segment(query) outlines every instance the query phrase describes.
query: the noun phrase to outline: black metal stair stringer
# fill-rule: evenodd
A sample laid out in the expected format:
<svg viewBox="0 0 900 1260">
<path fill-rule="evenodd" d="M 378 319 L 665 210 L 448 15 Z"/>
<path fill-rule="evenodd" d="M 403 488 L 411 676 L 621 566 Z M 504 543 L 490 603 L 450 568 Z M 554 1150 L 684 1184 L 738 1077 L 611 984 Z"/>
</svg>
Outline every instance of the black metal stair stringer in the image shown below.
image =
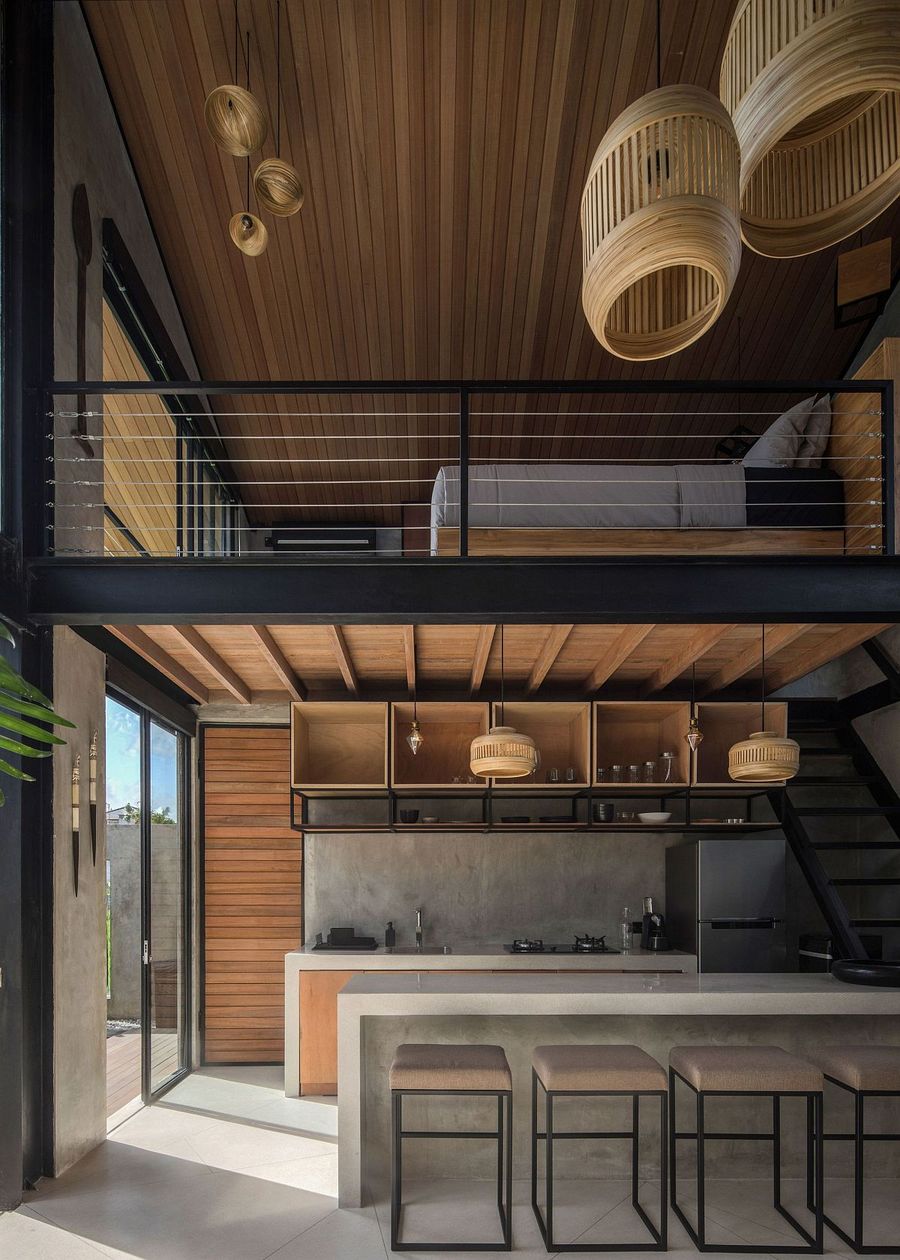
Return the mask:
<svg viewBox="0 0 900 1260">
<path fill-rule="evenodd" d="M 843 900 L 828 876 L 805 828 L 786 792 L 786 790 L 769 792 L 769 800 L 775 813 L 779 816 L 784 834 L 832 937 L 836 957 L 851 958 L 864 958 L 867 954 Z"/>
</svg>

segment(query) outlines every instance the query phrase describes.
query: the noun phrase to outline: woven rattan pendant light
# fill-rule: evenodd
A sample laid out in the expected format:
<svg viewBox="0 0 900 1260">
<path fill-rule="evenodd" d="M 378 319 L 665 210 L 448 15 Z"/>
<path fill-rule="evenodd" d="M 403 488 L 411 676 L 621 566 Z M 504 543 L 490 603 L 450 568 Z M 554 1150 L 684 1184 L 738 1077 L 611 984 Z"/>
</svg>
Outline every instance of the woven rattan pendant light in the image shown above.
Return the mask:
<svg viewBox="0 0 900 1260">
<path fill-rule="evenodd" d="M 730 779 L 742 782 L 779 782 L 793 777 L 798 773 L 800 748 L 796 741 L 765 729 L 765 704 L 766 688 L 765 665 L 765 625 L 761 629 L 761 729 L 749 735 L 747 739 L 739 741 L 730 748 L 728 756 L 728 768 Z"/>
<path fill-rule="evenodd" d="M 900 3 L 896 0 L 740 0 L 729 33 L 720 73 L 720 95 L 733 119 L 741 150 L 740 194 L 742 237 L 756 252 L 773 257 L 795 257 L 826 248 L 856 232 L 887 208 L 900 193 Z"/>
<path fill-rule="evenodd" d="M 738 210 L 739 156 L 734 127 L 726 110 L 709 91 L 685 84 L 659 87 L 630 105 L 614 120 L 595 153 L 581 201 L 583 264 L 582 302 L 585 315 L 598 341 L 613 354 L 627 360 L 652 360 L 672 354 L 693 343 L 712 325 L 725 306 L 739 270 L 741 249 Z M 657 83 L 659 79 L 659 7 L 657 11 Z"/>
<path fill-rule="evenodd" d="M 236 247 L 247 256 L 256 257 L 265 252 L 268 242 L 268 231 L 264 223 L 248 209 L 233 214 L 229 222 L 229 234 Z M 246 63 L 247 85 L 249 91 L 250 74 L 251 36 L 249 30 L 246 33 Z M 249 208 L 250 200 L 250 162 L 248 156 L 246 168 L 245 203 Z M 234 12 L 237 16 L 237 5 Z"/>
<path fill-rule="evenodd" d="M 248 157 L 263 145 L 268 131 L 266 115 L 261 105 L 249 90 L 249 63 L 247 88 L 238 86 L 236 82 L 218 86 L 211 91 L 205 100 L 204 113 L 206 126 L 217 145 L 226 152 L 237 157 Z M 234 2 L 234 56 L 235 60 L 234 75 L 235 81 L 239 76 L 239 34 L 238 3 Z"/>
<path fill-rule="evenodd" d="M 295 168 L 280 157 L 281 147 L 281 116 L 282 100 L 281 77 L 281 0 L 276 0 L 276 112 L 275 137 L 276 157 L 265 159 L 260 163 L 253 175 L 254 190 L 259 204 L 263 209 L 278 217 L 286 217 L 297 213 L 303 205 L 304 194 L 299 175 Z"/>
<path fill-rule="evenodd" d="M 504 779 L 525 777 L 535 772 L 539 763 L 539 754 L 532 737 L 504 724 L 505 663 L 504 658 L 504 628 L 501 623 L 500 630 L 501 677 L 500 725 L 491 727 L 488 734 L 476 737 L 470 745 L 470 770 L 474 775 Z"/>
</svg>

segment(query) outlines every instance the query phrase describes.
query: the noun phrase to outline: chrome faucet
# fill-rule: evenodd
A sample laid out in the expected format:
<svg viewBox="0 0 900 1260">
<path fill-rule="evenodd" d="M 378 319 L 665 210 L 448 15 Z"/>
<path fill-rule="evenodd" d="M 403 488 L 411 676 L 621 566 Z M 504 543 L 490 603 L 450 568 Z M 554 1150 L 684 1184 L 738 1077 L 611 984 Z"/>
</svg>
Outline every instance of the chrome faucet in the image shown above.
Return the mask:
<svg viewBox="0 0 900 1260">
<path fill-rule="evenodd" d="M 422 950 L 423 946 L 422 910 L 422 908 L 416 908 L 416 930 L 415 937 L 417 950 Z"/>
</svg>

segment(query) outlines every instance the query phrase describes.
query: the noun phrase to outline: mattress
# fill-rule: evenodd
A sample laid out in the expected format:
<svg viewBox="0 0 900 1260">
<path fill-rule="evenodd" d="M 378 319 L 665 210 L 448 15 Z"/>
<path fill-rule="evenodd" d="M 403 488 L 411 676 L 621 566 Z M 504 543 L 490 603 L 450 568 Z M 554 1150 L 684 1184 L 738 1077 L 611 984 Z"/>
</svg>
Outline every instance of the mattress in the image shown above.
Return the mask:
<svg viewBox="0 0 900 1260">
<path fill-rule="evenodd" d="M 469 527 L 623 529 L 665 529 L 769 527 L 820 528 L 843 525 L 843 498 L 840 478 L 829 469 L 751 468 L 730 464 L 663 465 L 491 464 L 471 466 L 469 478 Z M 444 466 L 436 478 L 431 501 L 432 552 L 437 552 L 437 529 L 459 523 L 459 474 L 457 466 Z"/>
</svg>

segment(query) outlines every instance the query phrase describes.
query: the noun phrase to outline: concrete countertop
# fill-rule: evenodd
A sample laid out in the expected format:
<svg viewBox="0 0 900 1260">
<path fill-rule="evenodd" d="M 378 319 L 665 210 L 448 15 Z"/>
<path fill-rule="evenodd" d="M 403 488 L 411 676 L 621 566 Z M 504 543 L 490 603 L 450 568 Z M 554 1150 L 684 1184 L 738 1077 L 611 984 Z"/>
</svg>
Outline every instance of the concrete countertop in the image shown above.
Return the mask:
<svg viewBox="0 0 900 1260">
<path fill-rule="evenodd" d="M 570 1041 L 573 1018 L 581 1016 L 639 1017 L 644 1016 L 710 1017 L 710 1038 L 717 1044 L 725 1030 L 719 1019 L 759 1016 L 779 1016 L 786 1030 L 794 1018 L 840 1016 L 879 1018 L 900 1015 L 900 990 L 847 985 L 824 973 L 732 974 L 532 974 L 500 973 L 444 974 L 421 971 L 413 974 L 369 974 L 353 978 L 338 995 L 338 1066 L 339 1204 L 357 1207 L 361 1201 L 366 1070 L 364 1027 L 368 1017 L 408 1020 L 446 1016 L 479 1018 L 482 1038 L 491 1041 L 492 1033 L 485 1020 L 515 1016 L 560 1016 Z"/>
<path fill-rule="evenodd" d="M 674 950 L 660 953 L 636 949 L 627 954 L 510 954 L 501 944 L 461 943 L 452 946 L 451 954 L 403 952 L 392 953 L 382 946 L 374 950 L 328 952 L 315 950 L 311 945 L 285 954 L 284 981 L 285 1005 L 285 1093 L 289 1098 L 300 1095 L 299 1052 L 300 1044 L 299 975 L 302 971 L 352 971 L 408 974 L 422 972 L 432 973 L 465 971 L 488 973 L 500 970 L 564 972 L 601 970 L 646 972 L 697 973 L 697 956 Z"/>
</svg>

